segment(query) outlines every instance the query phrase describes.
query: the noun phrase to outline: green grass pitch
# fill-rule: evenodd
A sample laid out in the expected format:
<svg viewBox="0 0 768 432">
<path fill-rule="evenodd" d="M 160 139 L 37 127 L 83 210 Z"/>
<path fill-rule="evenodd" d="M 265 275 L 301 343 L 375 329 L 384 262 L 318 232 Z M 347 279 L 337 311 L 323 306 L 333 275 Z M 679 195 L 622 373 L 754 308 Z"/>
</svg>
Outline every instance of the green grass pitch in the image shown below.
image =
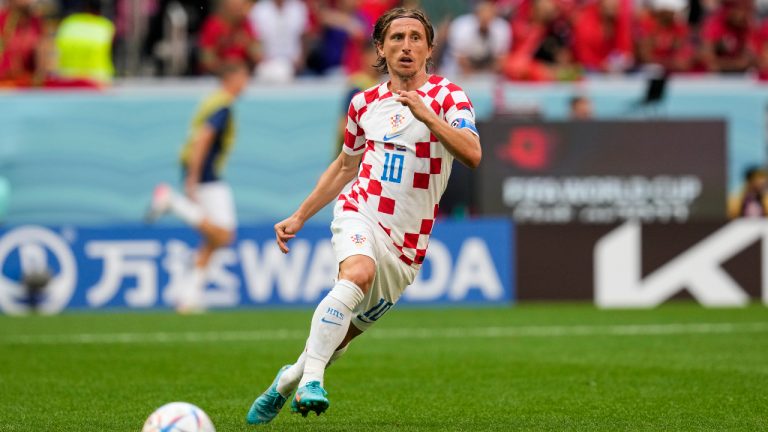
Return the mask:
<svg viewBox="0 0 768 432">
<path fill-rule="evenodd" d="M 325 380 L 332 406 L 321 417 L 291 415 L 288 406 L 272 424 L 258 428 L 248 427 L 243 419 L 254 397 L 270 383 L 278 367 L 293 360 L 303 347 L 310 310 L 215 312 L 198 316 L 178 316 L 168 313 L 84 313 L 50 317 L 0 318 L 0 431 L 138 431 L 151 411 L 166 402 L 180 400 L 199 404 L 211 417 L 219 431 L 371 431 L 648 430 L 768 430 L 768 308 L 757 305 L 744 309 L 705 309 L 689 303 L 677 303 L 649 311 L 599 311 L 587 304 L 548 304 L 478 309 L 395 309 L 352 345 L 347 355 L 329 369 Z"/>
</svg>

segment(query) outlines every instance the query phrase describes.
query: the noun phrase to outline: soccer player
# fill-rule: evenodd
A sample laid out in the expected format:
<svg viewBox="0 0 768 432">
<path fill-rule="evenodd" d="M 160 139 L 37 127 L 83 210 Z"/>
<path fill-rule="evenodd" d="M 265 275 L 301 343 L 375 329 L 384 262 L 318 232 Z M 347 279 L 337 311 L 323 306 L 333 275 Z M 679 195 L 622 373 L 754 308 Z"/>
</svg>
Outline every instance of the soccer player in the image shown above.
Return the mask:
<svg viewBox="0 0 768 432">
<path fill-rule="evenodd" d="M 323 384 L 324 369 L 347 350 L 349 342 L 381 318 L 398 300 L 406 287 L 411 284 L 424 260 L 439 201 L 447 183 L 454 158 L 474 169 L 482 159 L 473 106 L 462 89 L 444 78 L 428 73 L 434 41 L 433 26 L 420 10 L 396 8 L 381 16 L 375 24 L 373 37 L 378 53 L 377 65 L 391 77 L 388 81 L 355 95 L 350 103 L 343 151 L 324 173 L 311 193 L 294 214 L 275 225 L 277 244 L 287 254 L 289 240 L 295 237 L 307 220 L 333 199 L 337 199 L 331 228 L 333 235 L 332 242 L 339 264 L 338 278 L 333 288 L 319 304 L 314 313 L 304 351 L 294 364 L 281 368 L 270 387 L 256 399 L 246 416 L 251 425 L 270 422 L 293 393 L 291 409 L 306 416 L 310 411 L 320 414 L 330 406 Z"/>
<path fill-rule="evenodd" d="M 184 194 L 177 193 L 168 184 L 159 184 L 155 189 L 147 218 L 150 223 L 169 211 L 189 225 L 196 228 L 204 239 L 197 252 L 195 266 L 184 286 L 184 291 L 178 301 L 177 308 L 180 313 L 191 313 L 203 311 L 206 306 L 204 302 L 205 270 L 215 250 L 231 243 L 236 225 L 236 214 L 231 190 L 228 184 L 220 178 L 225 162 L 235 143 L 235 123 L 232 105 L 246 87 L 250 78 L 250 69 L 243 63 L 232 63 L 222 66 L 220 72 L 220 88 L 203 101 L 193 119 L 189 138 L 181 153 L 181 159 L 184 182 Z"/>
</svg>

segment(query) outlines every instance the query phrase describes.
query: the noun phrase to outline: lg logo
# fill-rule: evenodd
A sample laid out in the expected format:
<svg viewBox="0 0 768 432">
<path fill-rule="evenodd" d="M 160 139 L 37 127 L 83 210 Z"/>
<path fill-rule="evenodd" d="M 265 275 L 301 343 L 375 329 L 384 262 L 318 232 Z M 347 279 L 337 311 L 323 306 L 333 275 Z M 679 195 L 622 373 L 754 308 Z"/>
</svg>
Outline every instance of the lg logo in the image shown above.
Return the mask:
<svg viewBox="0 0 768 432">
<path fill-rule="evenodd" d="M 608 308 L 615 307 L 634 308 L 653 307 L 659 305 L 683 289 L 687 289 L 694 298 L 705 306 L 716 306 L 735 307 L 746 306 L 751 299 L 743 289 L 722 267 L 723 263 L 756 242 L 762 239 L 762 289 L 763 301 L 768 305 L 768 223 L 760 220 L 739 220 L 730 223 L 642 279 L 642 249 L 641 226 L 635 222 L 626 223 L 601 239 L 595 247 L 595 300 L 598 306 Z"/>
<path fill-rule="evenodd" d="M 29 311 L 26 289 L 21 281 L 21 276 L 34 271 L 46 270 L 52 268 L 51 261 L 55 260 L 58 270 L 51 278 L 37 307 L 39 312 L 50 314 L 58 313 L 65 308 L 74 294 L 77 277 L 77 267 L 75 258 L 69 245 L 58 235 L 52 231 L 41 227 L 33 226 L 23 226 L 8 232 L 0 240 L 0 309 L 7 314 L 22 314 Z M 10 278 L 2 271 L 12 259 L 18 263 L 20 269 L 18 281 Z"/>
</svg>

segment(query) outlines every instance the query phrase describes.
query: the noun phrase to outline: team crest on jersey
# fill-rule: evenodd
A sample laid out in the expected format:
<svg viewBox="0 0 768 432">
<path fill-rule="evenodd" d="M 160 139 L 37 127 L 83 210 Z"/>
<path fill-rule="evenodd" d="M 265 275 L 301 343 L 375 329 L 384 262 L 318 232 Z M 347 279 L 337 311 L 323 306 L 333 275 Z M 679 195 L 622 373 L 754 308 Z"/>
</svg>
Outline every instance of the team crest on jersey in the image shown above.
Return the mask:
<svg viewBox="0 0 768 432">
<path fill-rule="evenodd" d="M 393 132 L 397 130 L 403 123 L 405 119 L 405 116 L 399 113 L 391 117 L 390 120 L 391 125 L 392 129 Z"/>
<path fill-rule="evenodd" d="M 358 247 L 362 247 L 365 243 L 367 239 L 366 238 L 366 237 L 361 234 L 355 234 L 350 237 L 353 243 Z"/>
</svg>

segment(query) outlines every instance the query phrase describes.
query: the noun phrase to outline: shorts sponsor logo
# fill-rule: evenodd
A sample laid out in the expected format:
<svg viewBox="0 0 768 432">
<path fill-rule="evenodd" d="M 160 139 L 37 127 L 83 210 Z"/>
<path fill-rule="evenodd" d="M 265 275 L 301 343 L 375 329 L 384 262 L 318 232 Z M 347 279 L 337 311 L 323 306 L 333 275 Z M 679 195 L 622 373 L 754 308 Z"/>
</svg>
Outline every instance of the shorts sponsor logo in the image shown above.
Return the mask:
<svg viewBox="0 0 768 432">
<path fill-rule="evenodd" d="M 361 234 L 355 234 L 350 237 L 350 238 L 353 243 L 358 247 L 362 247 L 366 242 L 367 238 Z"/>
</svg>

